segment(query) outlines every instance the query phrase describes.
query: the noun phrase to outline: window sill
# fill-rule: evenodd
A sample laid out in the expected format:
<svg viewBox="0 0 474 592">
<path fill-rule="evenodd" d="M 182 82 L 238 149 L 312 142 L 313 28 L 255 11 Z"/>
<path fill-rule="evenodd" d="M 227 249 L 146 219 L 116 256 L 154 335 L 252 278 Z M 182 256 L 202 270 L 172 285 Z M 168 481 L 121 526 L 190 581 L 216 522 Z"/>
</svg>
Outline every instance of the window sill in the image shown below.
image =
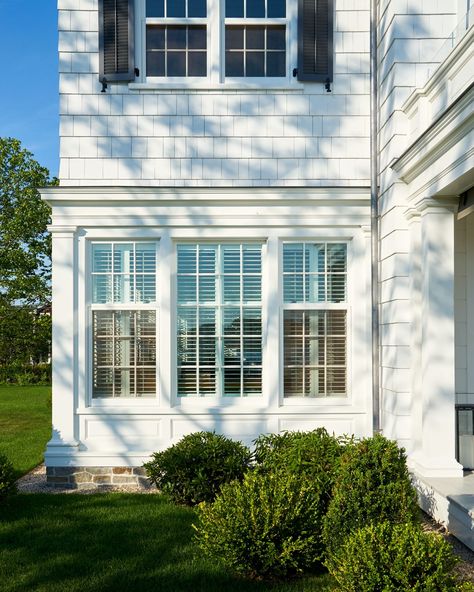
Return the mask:
<svg viewBox="0 0 474 592">
<path fill-rule="evenodd" d="M 130 83 L 128 86 L 130 91 L 180 90 L 187 91 L 220 91 L 225 92 L 246 91 L 286 91 L 301 92 L 303 88 L 303 83 L 286 81 L 270 83 L 265 79 L 263 82 L 259 81 L 248 82 L 242 81 L 218 83 L 204 82 L 150 82 Z"/>
</svg>

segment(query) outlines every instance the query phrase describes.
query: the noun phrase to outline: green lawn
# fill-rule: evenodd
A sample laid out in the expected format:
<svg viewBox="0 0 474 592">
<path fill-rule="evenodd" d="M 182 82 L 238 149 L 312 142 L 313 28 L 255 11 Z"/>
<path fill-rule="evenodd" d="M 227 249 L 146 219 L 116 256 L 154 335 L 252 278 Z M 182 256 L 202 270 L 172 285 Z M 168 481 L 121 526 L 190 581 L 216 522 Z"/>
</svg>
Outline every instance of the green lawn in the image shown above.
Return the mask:
<svg viewBox="0 0 474 592">
<path fill-rule="evenodd" d="M 273 592 L 329 592 L 332 588 L 329 576 L 325 574 L 281 584 L 272 584 L 242 580 L 210 561 L 204 560 L 193 542 L 193 510 L 172 505 L 159 495 L 116 494 L 66 495 L 39 494 L 14 496 L 5 504 L 0 506 L 0 592 L 107 592 L 153 592 L 261 592 L 269 590 Z"/>
<path fill-rule="evenodd" d="M 46 444 L 51 436 L 51 411 L 50 396 L 51 388 L 46 386 L 0 386 L 0 453 L 6 454 L 13 464 L 18 476 L 26 473 L 42 461 Z"/>
</svg>

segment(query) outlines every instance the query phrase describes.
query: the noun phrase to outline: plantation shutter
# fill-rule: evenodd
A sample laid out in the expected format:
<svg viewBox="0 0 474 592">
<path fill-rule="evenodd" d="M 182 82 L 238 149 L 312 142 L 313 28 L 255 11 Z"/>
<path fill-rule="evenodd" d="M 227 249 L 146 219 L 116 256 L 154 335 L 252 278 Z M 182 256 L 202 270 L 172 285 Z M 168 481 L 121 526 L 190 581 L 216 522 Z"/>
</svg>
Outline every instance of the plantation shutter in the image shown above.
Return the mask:
<svg viewBox="0 0 474 592">
<path fill-rule="evenodd" d="M 333 74 L 333 0 L 298 0 L 298 63 L 297 74 L 298 80 L 304 81 L 327 82 L 332 82 Z"/>
<path fill-rule="evenodd" d="M 100 78 L 101 82 L 122 82 L 135 80 L 134 57 L 134 0 L 99 0 L 99 24 Z"/>
</svg>

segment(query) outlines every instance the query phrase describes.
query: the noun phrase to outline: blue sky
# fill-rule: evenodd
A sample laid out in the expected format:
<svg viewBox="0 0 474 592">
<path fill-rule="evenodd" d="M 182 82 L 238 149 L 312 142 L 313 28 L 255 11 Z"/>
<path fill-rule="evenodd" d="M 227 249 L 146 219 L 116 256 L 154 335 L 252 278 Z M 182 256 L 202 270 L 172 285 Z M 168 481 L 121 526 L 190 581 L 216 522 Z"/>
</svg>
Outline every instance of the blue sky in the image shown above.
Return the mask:
<svg viewBox="0 0 474 592">
<path fill-rule="evenodd" d="M 0 137 L 10 136 L 20 139 L 24 147 L 31 151 L 40 164 L 47 167 L 52 175 L 58 175 L 58 108 L 57 23 L 56 0 L 0 0 L 0 54 L 2 58 L 2 71 L 0 85 Z"/>
</svg>

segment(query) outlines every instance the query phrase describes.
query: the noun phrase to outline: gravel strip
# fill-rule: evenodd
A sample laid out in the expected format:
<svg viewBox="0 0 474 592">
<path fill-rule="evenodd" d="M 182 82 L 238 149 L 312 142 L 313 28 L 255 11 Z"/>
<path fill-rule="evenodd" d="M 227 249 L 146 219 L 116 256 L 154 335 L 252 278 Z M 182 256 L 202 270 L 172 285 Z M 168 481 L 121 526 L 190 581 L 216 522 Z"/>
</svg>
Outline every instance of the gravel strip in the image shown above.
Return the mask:
<svg viewBox="0 0 474 592">
<path fill-rule="evenodd" d="M 43 464 L 36 467 L 17 481 L 17 485 L 19 493 L 28 493 L 69 494 L 92 494 L 114 492 L 122 492 L 148 494 L 154 494 L 158 492 L 155 486 L 147 489 L 143 487 L 131 485 L 104 485 L 96 487 L 86 487 L 78 489 L 71 489 L 56 487 L 52 487 L 46 483 L 46 466 Z"/>
</svg>

